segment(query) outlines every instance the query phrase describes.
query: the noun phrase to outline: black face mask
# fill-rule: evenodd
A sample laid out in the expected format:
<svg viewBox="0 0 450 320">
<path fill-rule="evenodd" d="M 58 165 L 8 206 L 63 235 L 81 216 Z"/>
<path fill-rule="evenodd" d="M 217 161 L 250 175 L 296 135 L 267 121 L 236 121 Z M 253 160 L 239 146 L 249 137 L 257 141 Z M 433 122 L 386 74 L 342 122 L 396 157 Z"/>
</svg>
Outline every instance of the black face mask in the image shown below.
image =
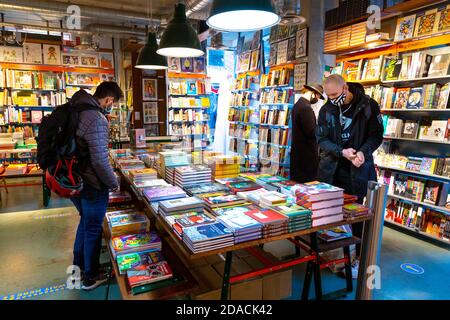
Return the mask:
<svg viewBox="0 0 450 320">
<path fill-rule="evenodd" d="M 340 107 L 344 104 L 346 96 L 346 94 L 347 93 L 343 92 L 337 98 L 331 99 L 330 100 L 331 103 L 336 106 Z"/>
</svg>

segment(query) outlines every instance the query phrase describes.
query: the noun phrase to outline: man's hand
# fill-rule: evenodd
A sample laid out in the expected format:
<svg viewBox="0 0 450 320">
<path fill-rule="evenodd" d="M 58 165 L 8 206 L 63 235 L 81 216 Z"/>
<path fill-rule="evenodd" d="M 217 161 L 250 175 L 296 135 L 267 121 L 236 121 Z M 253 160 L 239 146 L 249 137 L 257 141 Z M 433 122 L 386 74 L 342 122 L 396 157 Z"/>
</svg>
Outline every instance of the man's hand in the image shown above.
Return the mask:
<svg viewBox="0 0 450 320">
<path fill-rule="evenodd" d="M 342 152 L 343 157 L 344 157 L 350 161 L 353 161 L 356 157 L 356 150 L 352 148 L 346 148 L 348 149 L 343 149 Z"/>
<path fill-rule="evenodd" d="M 356 153 L 356 157 L 352 160 L 352 164 L 356 167 L 358 168 L 365 163 L 365 158 L 363 152 L 360 151 Z"/>
</svg>

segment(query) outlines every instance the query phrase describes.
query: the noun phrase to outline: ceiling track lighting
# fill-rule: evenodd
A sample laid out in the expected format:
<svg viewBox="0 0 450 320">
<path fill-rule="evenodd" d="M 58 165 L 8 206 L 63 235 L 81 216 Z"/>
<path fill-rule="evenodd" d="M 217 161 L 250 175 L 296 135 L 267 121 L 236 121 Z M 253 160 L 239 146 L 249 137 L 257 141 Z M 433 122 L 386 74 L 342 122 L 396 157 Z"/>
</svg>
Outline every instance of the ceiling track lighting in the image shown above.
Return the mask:
<svg viewBox="0 0 450 320">
<path fill-rule="evenodd" d="M 162 36 L 157 53 L 167 57 L 198 57 L 204 55 L 197 33 L 188 21 L 186 15 L 186 6 L 181 3 L 175 4 L 175 10 L 173 18 L 167 26 Z"/>
<path fill-rule="evenodd" d="M 280 22 L 280 17 L 275 10 L 271 0 L 213 0 L 209 17 L 206 22 L 208 26 L 216 30 L 232 32 L 243 32 L 260 30 L 274 26 Z"/>
</svg>

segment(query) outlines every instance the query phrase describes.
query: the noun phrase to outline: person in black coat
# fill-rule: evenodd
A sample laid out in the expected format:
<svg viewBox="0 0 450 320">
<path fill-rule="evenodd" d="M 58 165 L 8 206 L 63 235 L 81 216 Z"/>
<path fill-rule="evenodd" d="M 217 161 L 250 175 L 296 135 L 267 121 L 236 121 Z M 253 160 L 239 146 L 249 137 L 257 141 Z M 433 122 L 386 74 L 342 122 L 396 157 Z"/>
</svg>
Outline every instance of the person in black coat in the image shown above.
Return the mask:
<svg viewBox="0 0 450 320">
<path fill-rule="evenodd" d="M 324 89 L 329 101 L 320 109 L 316 134 L 320 150 L 320 158 L 318 176 L 318 180 L 327 183 L 343 188 L 347 194 L 356 195 L 360 204 L 366 195 L 369 180 L 376 180 L 376 175 L 373 156 L 374 151 L 380 146 L 383 140 L 383 128 L 381 112 L 378 103 L 365 94 L 360 84 L 347 83 L 340 75 L 332 75 L 324 80 Z M 363 223 L 357 223 L 352 226 L 353 233 L 357 238 L 362 236 Z M 359 265 L 358 258 L 352 266 L 352 275 L 356 278 Z M 357 259 L 360 253 L 360 244 L 356 248 Z"/>
<path fill-rule="evenodd" d="M 320 84 L 314 84 L 309 86 L 305 84 L 300 98 L 293 107 L 292 114 L 292 135 L 290 161 L 290 179 L 300 183 L 310 182 L 316 180 L 319 160 L 318 151 L 318 146 L 315 135 L 316 125 L 316 117 L 311 105 L 317 103 L 319 99 L 324 100 L 323 89 Z"/>
</svg>

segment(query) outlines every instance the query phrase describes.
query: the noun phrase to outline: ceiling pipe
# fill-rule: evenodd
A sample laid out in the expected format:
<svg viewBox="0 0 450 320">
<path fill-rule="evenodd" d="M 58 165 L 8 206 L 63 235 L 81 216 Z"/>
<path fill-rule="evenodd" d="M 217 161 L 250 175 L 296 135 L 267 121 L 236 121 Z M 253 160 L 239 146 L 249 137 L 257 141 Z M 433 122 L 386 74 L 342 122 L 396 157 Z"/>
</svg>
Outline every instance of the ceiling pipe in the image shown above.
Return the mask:
<svg viewBox="0 0 450 320">
<path fill-rule="evenodd" d="M 210 4 L 212 3 L 212 0 L 190 0 L 192 1 L 187 1 L 187 6 L 188 10 L 186 11 L 186 15 L 188 18 L 195 13 L 197 13 L 201 11 Z"/>
<path fill-rule="evenodd" d="M 67 15 L 67 9 L 70 4 L 45 0 L 36 1 L 28 0 L 1 0 L 0 7 L 0 11 L 8 11 L 25 12 L 39 16 L 46 20 L 50 20 L 52 19 L 59 20 L 63 18 Z M 114 21 L 119 22 L 145 25 L 149 24 L 150 20 L 145 12 L 140 13 L 120 10 L 81 5 L 78 5 L 80 9 L 81 18 L 96 20 L 96 22 L 101 21 Z M 153 19 L 152 23 L 159 24 L 166 24 L 165 19 Z"/>
</svg>

